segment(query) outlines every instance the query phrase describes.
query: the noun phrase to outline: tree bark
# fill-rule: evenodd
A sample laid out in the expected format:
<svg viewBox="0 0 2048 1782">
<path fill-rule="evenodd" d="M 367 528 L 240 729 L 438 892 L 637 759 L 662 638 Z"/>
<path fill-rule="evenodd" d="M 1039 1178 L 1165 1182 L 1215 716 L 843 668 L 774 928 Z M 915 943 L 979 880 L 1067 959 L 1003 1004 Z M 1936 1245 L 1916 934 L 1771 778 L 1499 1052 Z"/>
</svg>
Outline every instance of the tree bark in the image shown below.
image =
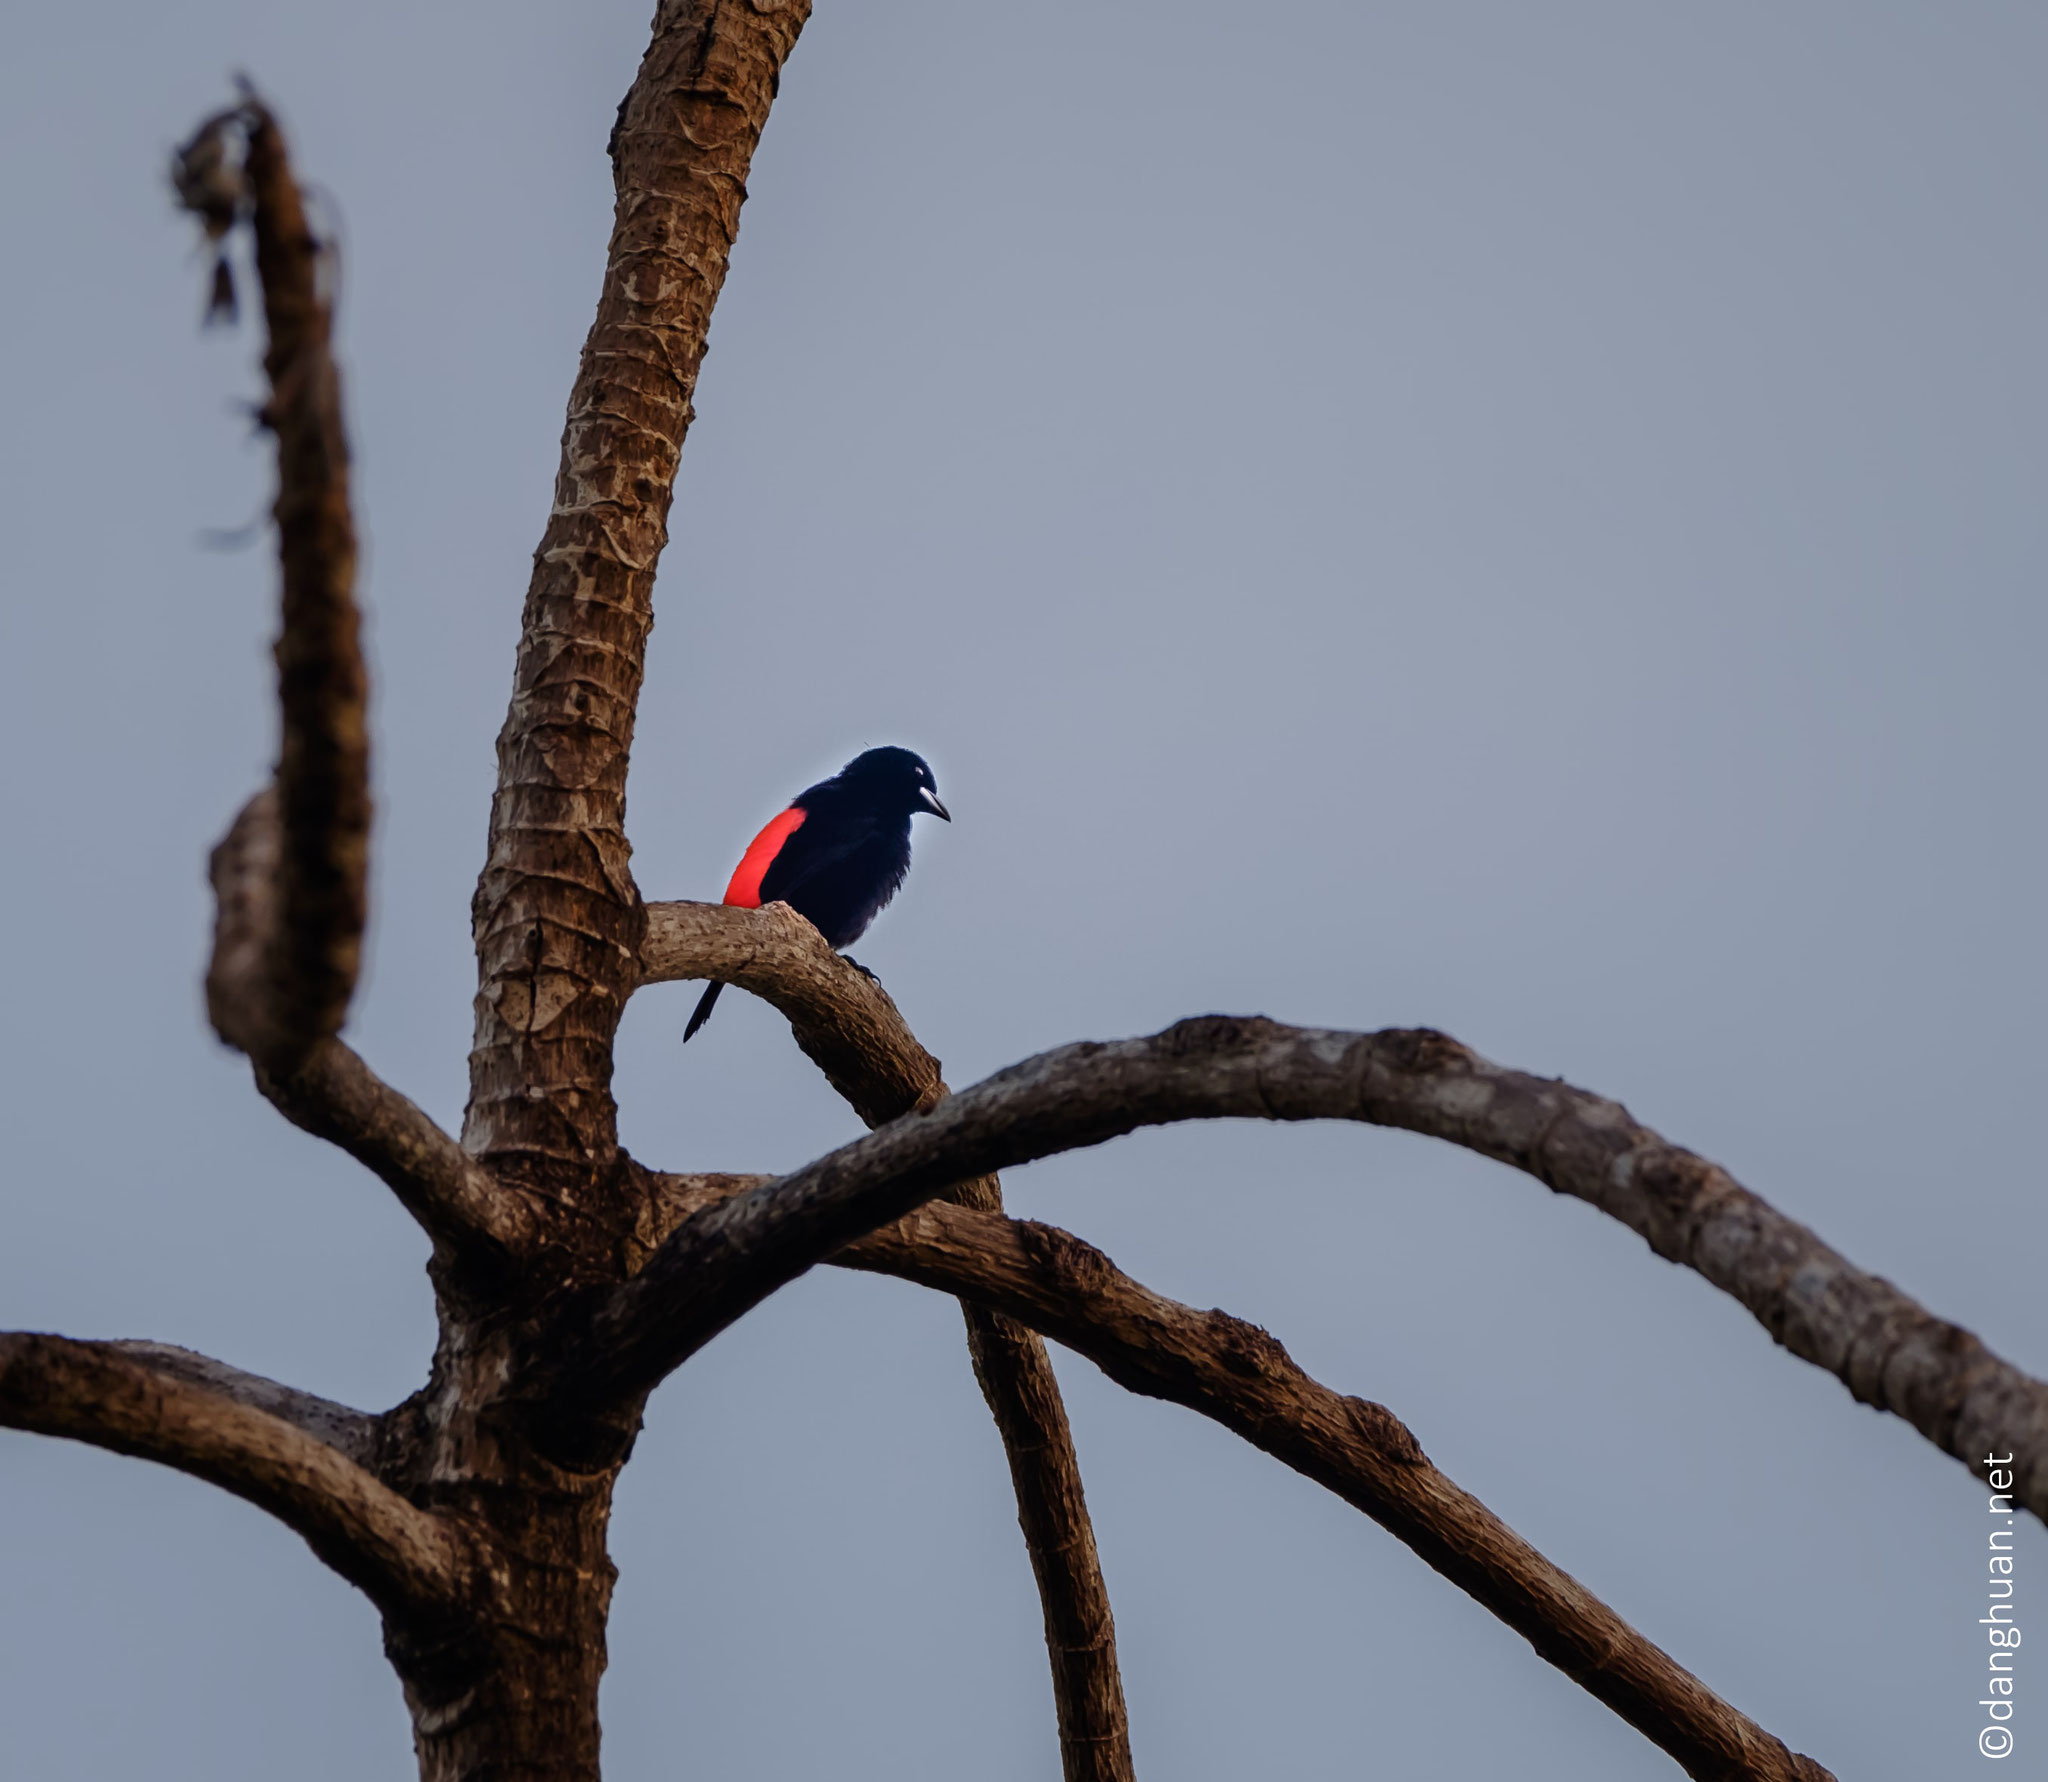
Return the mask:
<svg viewBox="0 0 2048 1782">
<path fill-rule="evenodd" d="M 1002 1440 L 1023 1536 L 1039 1595 L 1049 1660 L 1065 1782 L 1133 1782 L 1134 1769 L 1114 1621 L 1070 1425 L 1046 1346 L 1034 1330 L 999 1311 L 963 1297 L 961 1308 L 973 1370 Z M 960 1205 L 996 1215 L 1003 1209 L 998 1179 L 987 1175 L 952 1192 Z"/>
<path fill-rule="evenodd" d="M 726 275 L 750 163 L 785 61 L 809 12 L 808 0 L 661 0 L 648 50 L 611 137 L 617 204 L 600 300 L 570 399 L 553 504 L 526 599 L 510 706 L 500 737 L 488 853 L 472 912 L 480 968 L 464 1146 L 509 1174 L 540 1182 L 568 1208 L 581 1204 L 611 1169 L 618 1143 L 611 1085 L 613 1039 L 634 972 L 643 919 L 624 827 L 624 794 L 659 556 L 713 305 Z"/>
<path fill-rule="evenodd" d="M 470 1616 L 455 1626 L 386 1617 L 386 1651 L 401 1681 L 412 1718 L 421 1782 L 495 1782 L 514 1777 L 540 1782 L 599 1782 L 601 1741 L 598 1704 L 615 1570 L 606 1547 L 617 1462 L 581 1472 L 539 1460 L 507 1408 L 506 1345 L 477 1322 L 447 1318 L 432 1383 L 387 1418 L 385 1468 L 402 1490 L 431 1506 L 439 1516 L 474 1530 L 489 1561 L 491 1590 Z M 636 1405 L 619 1451 L 623 1455 L 639 1420 Z"/>
<path fill-rule="evenodd" d="M 624 827 L 624 794 L 658 561 L 711 313 L 727 270 L 752 157 L 785 61 L 808 15 L 808 0 L 660 0 L 647 51 L 611 136 L 617 207 L 598 307 L 570 396 L 555 494 L 525 602 L 483 869 L 473 906 L 479 980 L 463 1146 L 539 1223 L 517 1274 L 486 1292 L 441 1276 L 441 1338 L 429 1388 L 392 1417 L 392 1464 L 409 1491 L 479 1531 L 498 1564 L 494 1608 L 454 1640 L 394 1628 L 387 1646 L 406 1686 L 425 1782 L 497 1782 L 511 1777 L 594 1782 L 599 1770 L 598 1692 L 614 1571 L 605 1547 L 614 1481 L 640 1425 L 640 1396 L 618 1395 L 585 1424 L 586 1446 L 542 1455 L 531 1438 L 522 1365 L 564 1295 L 618 1276 L 642 1198 L 641 1174 L 619 1150 L 611 1088 L 613 1037 L 634 974 L 643 918 Z"/>
</svg>

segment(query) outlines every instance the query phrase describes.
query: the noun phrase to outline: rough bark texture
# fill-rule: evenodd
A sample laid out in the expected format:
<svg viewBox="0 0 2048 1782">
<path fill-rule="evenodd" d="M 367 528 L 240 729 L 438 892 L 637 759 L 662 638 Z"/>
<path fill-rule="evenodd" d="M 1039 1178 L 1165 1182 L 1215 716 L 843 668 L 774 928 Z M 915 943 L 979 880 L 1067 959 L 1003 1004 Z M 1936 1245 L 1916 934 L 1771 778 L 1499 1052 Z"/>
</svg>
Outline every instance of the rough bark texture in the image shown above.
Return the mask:
<svg viewBox="0 0 2048 1782">
<path fill-rule="evenodd" d="M 605 1546 L 617 1464 L 581 1471 L 538 1458 L 505 1400 L 512 1383 L 505 1332 L 444 1309 L 442 1337 L 428 1388 L 386 1417 L 383 1470 L 396 1488 L 447 1520 L 475 1530 L 489 1561 L 492 1591 L 458 1626 L 388 1617 L 385 1643 L 410 1707 L 422 1782 L 476 1782 L 517 1777 L 562 1782 L 595 1782 L 600 1774 L 598 1692 L 606 1660 L 606 1630 L 615 1571 Z M 625 1409 L 618 1452 L 628 1448 L 640 1406 Z"/>
<path fill-rule="evenodd" d="M 1000 1313 L 963 1299 L 962 1313 L 975 1374 L 1004 1445 L 1023 1532 L 1042 1606 L 1066 1782 L 1128 1782 L 1134 1775 L 1114 1623 L 1070 1427 L 1050 1360 L 1038 1335 Z M 938 1062 L 921 1046 L 879 982 L 841 959 L 810 924 L 783 903 L 753 913 L 691 902 L 650 905 L 640 961 L 642 983 L 711 976 L 747 987 L 789 1017 L 796 1042 L 872 1128 L 949 1095 Z M 959 1204 L 995 1214 L 1002 1211 L 1000 1178 L 989 1174 L 961 1182 L 947 1192 Z"/>
<path fill-rule="evenodd" d="M 563 1293 L 619 1276 L 639 1197 L 637 1170 L 618 1151 L 610 1084 L 613 1041 L 643 926 L 624 828 L 624 793 L 658 559 L 711 312 L 726 272 L 752 157 L 780 72 L 809 11 L 803 0 L 661 0 L 648 49 L 611 136 L 617 207 L 600 297 L 570 398 L 555 493 L 526 597 L 484 865 L 473 908 L 479 979 L 464 1146 L 509 1194 L 521 1192 L 537 1228 L 516 1277 L 484 1293 L 442 1277 L 442 1335 L 429 1388 L 392 1417 L 392 1448 L 407 1490 L 482 1531 L 501 1567 L 501 1613 L 451 1641 L 394 1628 L 388 1645 L 412 1706 L 423 1778 L 443 1782 L 534 1776 L 582 1782 L 599 1774 L 597 1699 L 614 1571 L 605 1546 L 614 1479 L 640 1423 L 639 1397 L 619 1394 L 588 1416 L 586 1450 L 544 1457 L 530 1441 L 519 1365 Z"/>
<path fill-rule="evenodd" d="M 488 858 L 473 905 L 480 974 L 464 1144 L 474 1153 L 538 1179 L 567 1201 L 589 1193 L 617 1149 L 611 1046 L 635 966 L 643 919 L 624 828 L 624 793 L 658 560 L 711 313 L 727 271 L 751 159 L 784 63 L 809 12 L 808 0 L 663 0 L 642 68 L 621 109 L 611 144 L 618 202 L 600 301 L 571 397 L 554 499 L 526 600 L 510 707 L 498 743 L 499 777 L 491 815 Z"/>
<path fill-rule="evenodd" d="M 1022 1531 L 1040 1597 L 1056 1710 L 1065 1782 L 1130 1782 L 1134 1772 L 1114 1621 L 1065 1405 L 1043 1342 L 1034 1331 L 1001 1312 L 963 1298 L 961 1308 L 974 1372 L 1003 1443 Z M 958 1204 L 999 1216 L 1003 1208 L 997 1177 L 985 1175 L 951 1191 Z"/>
<path fill-rule="evenodd" d="M 101 1351 L 129 1358 L 165 1377 L 181 1380 L 290 1423 L 362 1467 L 372 1467 L 375 1461 L 382 1421 L 373 1415 L 248 1372 L 179 1346 L 144 1340 L 115 1340 L 92 1345 Z"/>
</svg>

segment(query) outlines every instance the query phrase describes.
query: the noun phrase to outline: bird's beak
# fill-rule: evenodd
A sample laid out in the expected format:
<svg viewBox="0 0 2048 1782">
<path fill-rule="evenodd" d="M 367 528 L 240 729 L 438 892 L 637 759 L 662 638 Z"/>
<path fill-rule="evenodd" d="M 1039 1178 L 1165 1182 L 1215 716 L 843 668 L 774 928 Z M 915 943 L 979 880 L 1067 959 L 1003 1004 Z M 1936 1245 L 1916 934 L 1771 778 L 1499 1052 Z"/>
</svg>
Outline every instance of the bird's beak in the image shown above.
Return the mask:
<svg viewBox="0 0 2048 1782">
<path fill-rule="evenodd" d="M 920 788 L 919 794 L 923 807 L 950 823 L 950 814 L 934 792 L 928 788 Z"/>
</svg>

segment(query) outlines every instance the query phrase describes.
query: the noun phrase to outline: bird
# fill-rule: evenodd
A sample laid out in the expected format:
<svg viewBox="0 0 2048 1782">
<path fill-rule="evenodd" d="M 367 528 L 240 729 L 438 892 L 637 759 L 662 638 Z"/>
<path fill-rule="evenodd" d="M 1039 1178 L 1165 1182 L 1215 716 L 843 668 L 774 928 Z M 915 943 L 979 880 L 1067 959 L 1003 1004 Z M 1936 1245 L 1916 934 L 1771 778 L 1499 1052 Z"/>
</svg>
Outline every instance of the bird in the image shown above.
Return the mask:
<svg viewBox="0 0 2048 1782">
<path fill-rule="evenodd" d="M 899 888 L 911 863 L 911 816 L 924 811 L 951 822 L 928 763 L 907 748 L 887 746 L 865 750 L 834 775 L 802 791 L 754 837 L 732 875 L 722 900 L 726 906 L 752 909 L 781 900 L 809 920 L 835 950 L 843 950 L 861 936 Z M 724 984 L 711 982 L 685 1028 L 686 1043 L 708 1020 Z"/>
</svg>

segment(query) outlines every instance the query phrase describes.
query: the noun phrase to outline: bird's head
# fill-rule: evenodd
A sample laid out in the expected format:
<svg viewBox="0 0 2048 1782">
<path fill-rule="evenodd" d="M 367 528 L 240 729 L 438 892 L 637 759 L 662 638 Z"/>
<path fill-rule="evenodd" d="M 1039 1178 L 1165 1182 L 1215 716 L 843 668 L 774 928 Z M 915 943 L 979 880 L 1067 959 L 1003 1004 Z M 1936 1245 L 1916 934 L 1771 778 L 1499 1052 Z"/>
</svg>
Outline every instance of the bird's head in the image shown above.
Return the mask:
<svg viewBox="0 0 2048 1782">
<path fill-rule="evenodd" d="M 911 813 L 927 811 L 950 822 L 950 815 L 937 796 L 935 779 L 929 765 L 914 752 L 892 745 L 864 751 L 835 776 L 841 786 L 881 805 Z"/>
</svg>

